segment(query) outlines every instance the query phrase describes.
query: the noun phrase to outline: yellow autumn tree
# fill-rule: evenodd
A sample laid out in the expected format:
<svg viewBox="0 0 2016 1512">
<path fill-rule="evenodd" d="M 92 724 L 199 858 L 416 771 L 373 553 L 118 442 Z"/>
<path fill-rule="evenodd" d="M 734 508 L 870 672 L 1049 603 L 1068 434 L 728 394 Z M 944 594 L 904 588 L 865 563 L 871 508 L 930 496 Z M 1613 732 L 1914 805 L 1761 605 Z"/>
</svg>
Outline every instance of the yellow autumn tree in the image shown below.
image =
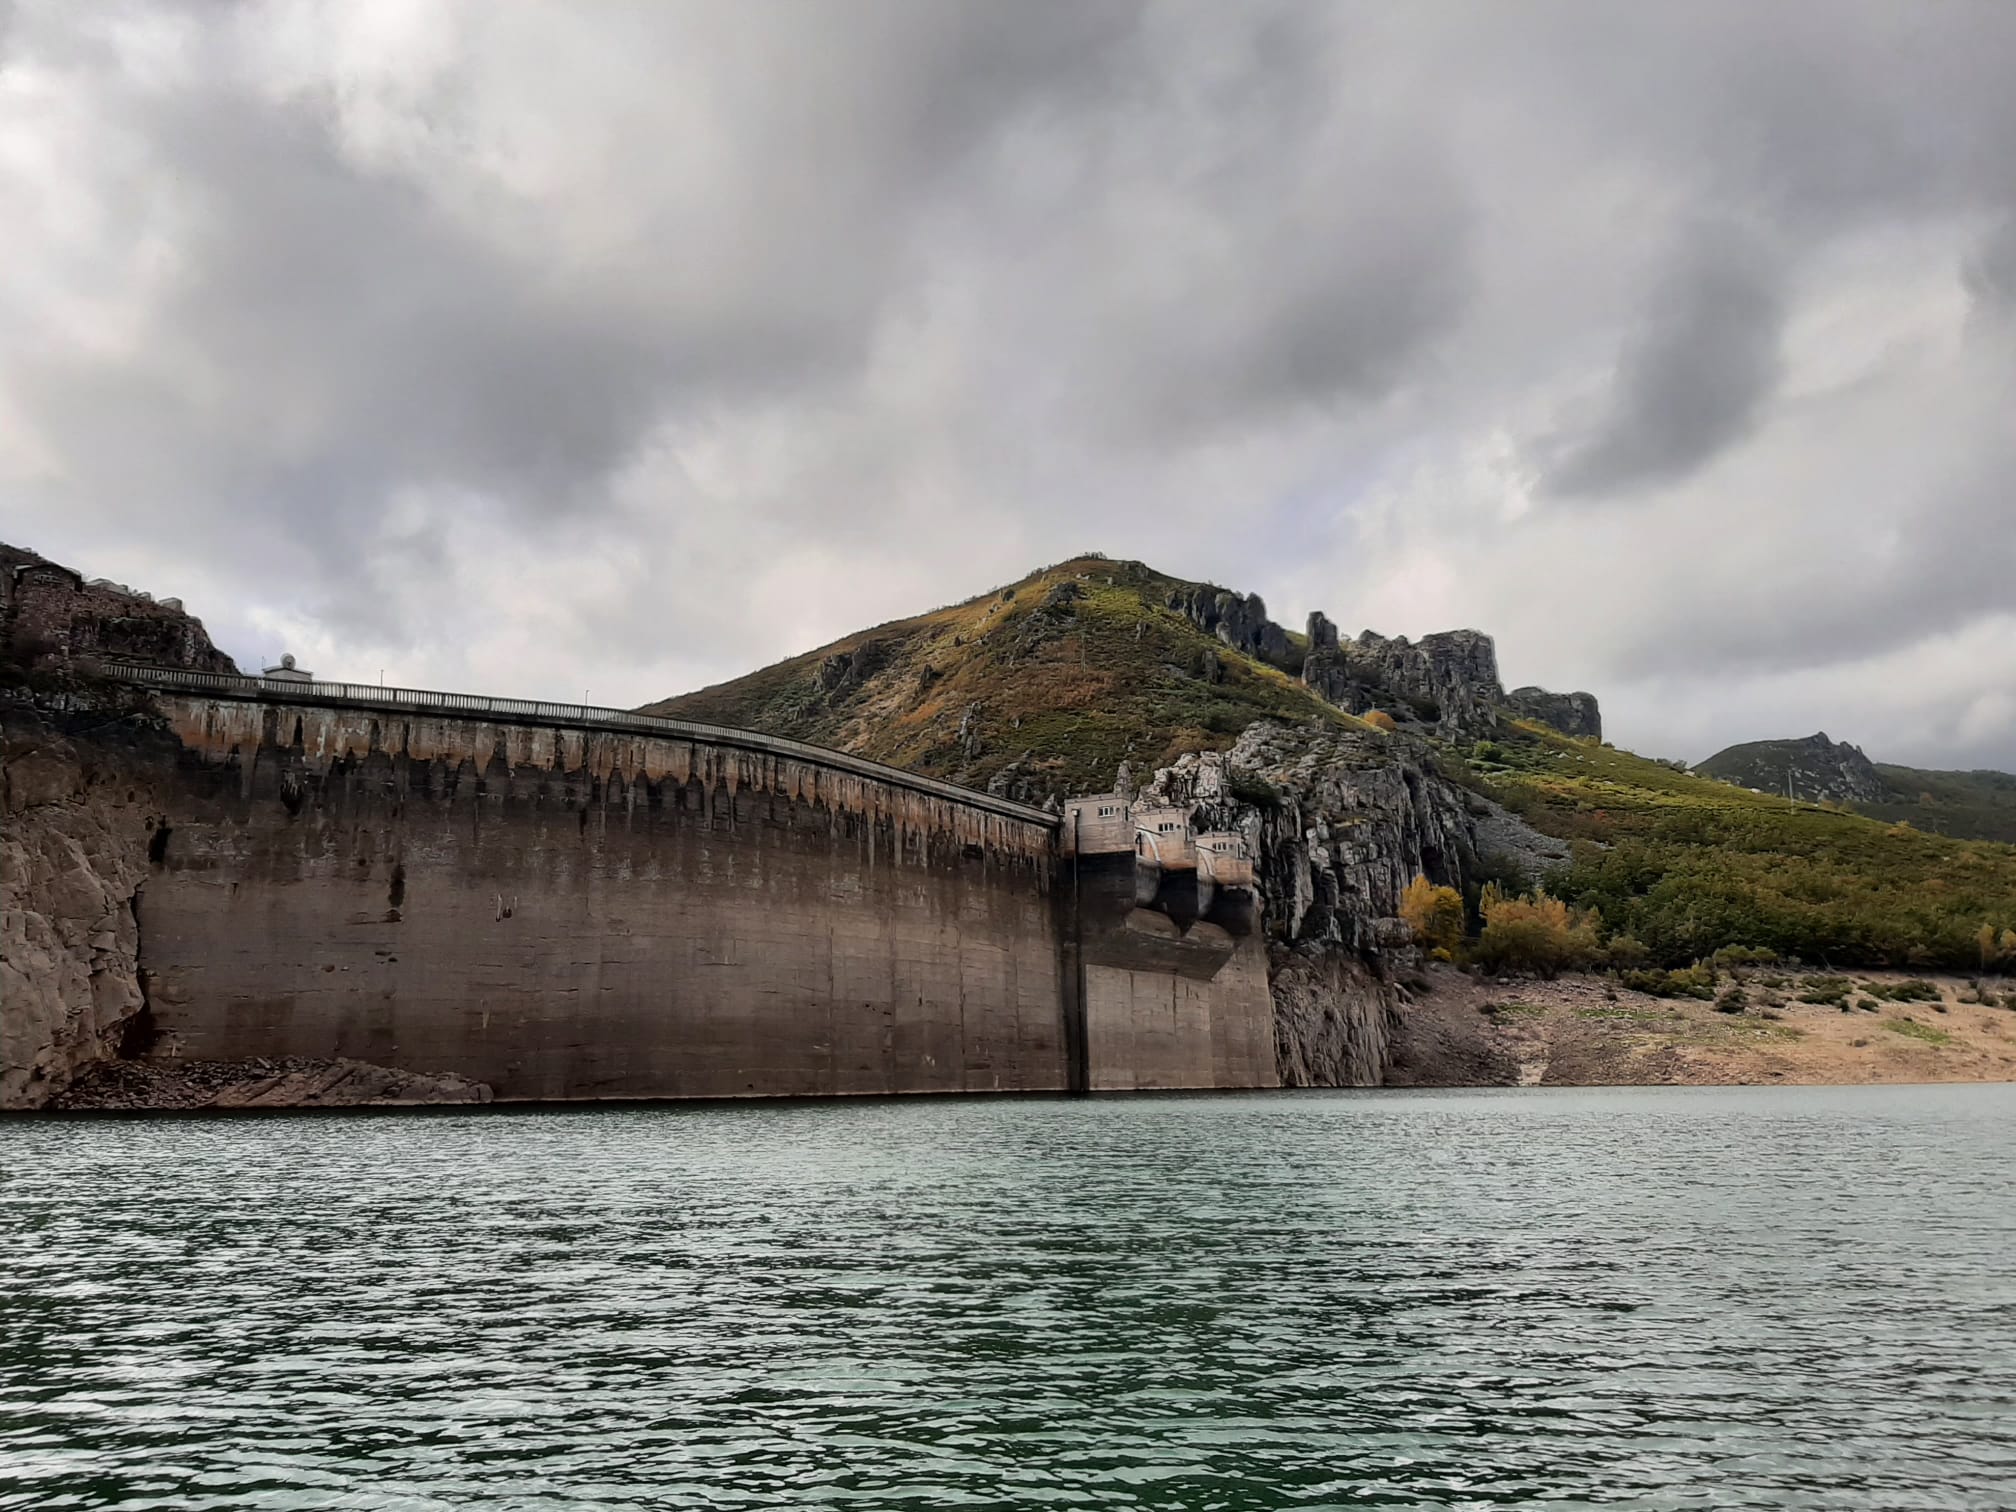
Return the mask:
<svg viewBox="0 0 2016 1512">
<path fill-rule="evenodd" d="M 1476 945 L 1477 960 L 1491 970 L 1521 970 L 1547 976 L 1588 963 L 1598 951 L 1594 920 L 1541 890 L 1517 896 L 1506 893 L 1491 883 L 1484 890 L 1480 905 L 1485 924 Z"/>
<path fill-rule="evenodd" d="M 1365 723 L 1386 733 L 1394 733 L 1397 729 L 1397 724 L 1391 715 L 1382 710 L 1374 710 L 1363 716 Z"/>
<path fill-rule="evenodd" d="M 1440 959 L 1448 959 L 1461 943 L 1466 925 L 1462 897 L 1454 888 L 1432 885 L 1424 875 L 1418 875 L 1404 891 L 1400 903 L 1400 916 L 1409 927 L 1417 943 Z"/>
</svg>

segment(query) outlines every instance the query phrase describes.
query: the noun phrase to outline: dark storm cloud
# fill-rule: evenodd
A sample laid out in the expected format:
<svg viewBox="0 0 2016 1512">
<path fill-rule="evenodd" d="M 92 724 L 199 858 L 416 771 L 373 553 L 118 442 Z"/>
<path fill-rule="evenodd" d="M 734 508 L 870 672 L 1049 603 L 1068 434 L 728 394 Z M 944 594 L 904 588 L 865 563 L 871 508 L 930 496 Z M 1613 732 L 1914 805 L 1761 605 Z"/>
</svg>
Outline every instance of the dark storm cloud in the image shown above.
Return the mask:
<svg viewBox="0 0 2016 1512">
<path fill-rule="evenodd" d="M 1645 311 L 1618 364 L 1607 415 L 1591 435 L 1567 445 L 1562 460 L 1546 480 L 1551 491 L 1566 496 L 1603 496 L 1685 478 L 1743 439 L 1770 398 L 1779 373 L 1778 354 L 1784 303 L 1780 268 L 1756 237 L 1727 224 L 1696 229 L 1673 266 L 1647 295 Z"/>
</svg>

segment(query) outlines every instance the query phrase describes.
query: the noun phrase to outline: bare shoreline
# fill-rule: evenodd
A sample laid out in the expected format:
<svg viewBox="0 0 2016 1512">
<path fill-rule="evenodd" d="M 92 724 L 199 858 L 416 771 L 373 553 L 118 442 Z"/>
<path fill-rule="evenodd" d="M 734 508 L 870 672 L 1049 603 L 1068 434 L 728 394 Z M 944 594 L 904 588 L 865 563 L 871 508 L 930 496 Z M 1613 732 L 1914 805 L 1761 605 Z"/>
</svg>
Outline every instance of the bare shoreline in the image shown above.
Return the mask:
<svg viewBox="0 0 2016 1512">
<path fill-rule="evenodd" d="M 1718 995 L 1736 986 L 1742 1006 L 1632 991 L 1603 976 L 1573 975 L 1551 980 L 1489 980 L 1441 967 L 1405 1008 L 1409 1042 L 1436 1048 L 1402 1060 L 1388 1085 L 1869 1085 L 2016 1082 L 2016 1006 L 2016 982 L 1991 976 L 1977 987 L 1966 977 L 1891 971 L 1745 970 L 1718 983 Z M 1870 991 L 1923 982 L 1938 990 L 1936 1001 L 1891 1001 Z M 1465 1078 L 1439 1074 L 1438 1056 L 1458 1046 L 1465 1062 L 1491 1071 Z M 1852 984 L 1839 1002 L 1803 1002 L 1804 995 L 1824 995 L 1844 978 Z"/>
</svg>

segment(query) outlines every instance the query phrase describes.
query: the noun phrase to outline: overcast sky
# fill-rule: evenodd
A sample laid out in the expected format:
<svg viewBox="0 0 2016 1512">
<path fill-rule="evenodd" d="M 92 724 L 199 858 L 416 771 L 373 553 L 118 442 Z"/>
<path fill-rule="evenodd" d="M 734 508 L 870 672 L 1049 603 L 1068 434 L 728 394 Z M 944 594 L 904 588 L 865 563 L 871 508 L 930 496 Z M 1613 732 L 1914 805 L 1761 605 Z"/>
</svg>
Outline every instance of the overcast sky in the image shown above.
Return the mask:
<svg viewBox="0 0 2016 1512">
<path fill-rule="evenodd" d="M 1596 691 L 1620 745 L 1697 759 L 1729 741 L 1827 731 L 1893 761 L 2016 769 L 2016 14 L 2012 0 L 1495 4 L 877 3 L 94 3 L 0 0 L 0 535 L 85 569 L 183 598 L 243 664 L 292 650 L 319 674 L 628 705 L 725 678 L 866 625 L 961 598 L 1088 548 L 1257 592 L 1294 627 L 1310 609 L 1391 634 L 1471 625 L 1496 635 L 1506 681 Z"/>
</svg>

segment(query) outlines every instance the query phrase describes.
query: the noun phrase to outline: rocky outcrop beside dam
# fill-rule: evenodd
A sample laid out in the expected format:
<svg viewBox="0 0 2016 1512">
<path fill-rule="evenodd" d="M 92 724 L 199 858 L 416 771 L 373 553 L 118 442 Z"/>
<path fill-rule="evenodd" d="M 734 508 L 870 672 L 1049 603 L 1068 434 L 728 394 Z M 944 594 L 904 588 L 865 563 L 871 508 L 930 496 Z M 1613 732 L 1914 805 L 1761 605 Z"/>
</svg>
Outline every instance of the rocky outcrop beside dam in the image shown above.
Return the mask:
<svg viewBox="0 0 2016 1512">
<path fill-rule="evenodd" d="M 86 1067 L 117 1055 L 147 1008 L 139 968 L 138 900 L 159 811 L 146 770 L 146 728 L 109 715 L 91 722 L 89 737 L 74 741 L 31 711 L 13 705 L 0 714 L 0 809 L 4 809 L 4 834 L 0 834 L 0 1081 L 0 1108 L 39 1108 L 65 1088 Z"/>
<path fill-rule="evenodd" d="M 1280 1073 L 1284 1085 L 1378 1085 L 1401 1054 L 1413 1064 L 1416 1079 L 1431 1080 L 1446 1047 L 1411 1043 L 1405 975 L 1416 959 L 1407 929 L 1398 917 L 1401 893 L 1417 875 L 1458 889 L 1487 877 L 1533 876 L 1567 858 L 1565 848 L 1489 800 L 1441 775 L 1421 743 L 1372 734 L 1265 723 L 1251 726 L 1229 751 L 1189 754 L 1157 772 L 1140 795 L 1143 801 L 1191 809 L 1199 827 L 1242 831 L 1253 845 L 1266 931 Z"/>
</svg>

